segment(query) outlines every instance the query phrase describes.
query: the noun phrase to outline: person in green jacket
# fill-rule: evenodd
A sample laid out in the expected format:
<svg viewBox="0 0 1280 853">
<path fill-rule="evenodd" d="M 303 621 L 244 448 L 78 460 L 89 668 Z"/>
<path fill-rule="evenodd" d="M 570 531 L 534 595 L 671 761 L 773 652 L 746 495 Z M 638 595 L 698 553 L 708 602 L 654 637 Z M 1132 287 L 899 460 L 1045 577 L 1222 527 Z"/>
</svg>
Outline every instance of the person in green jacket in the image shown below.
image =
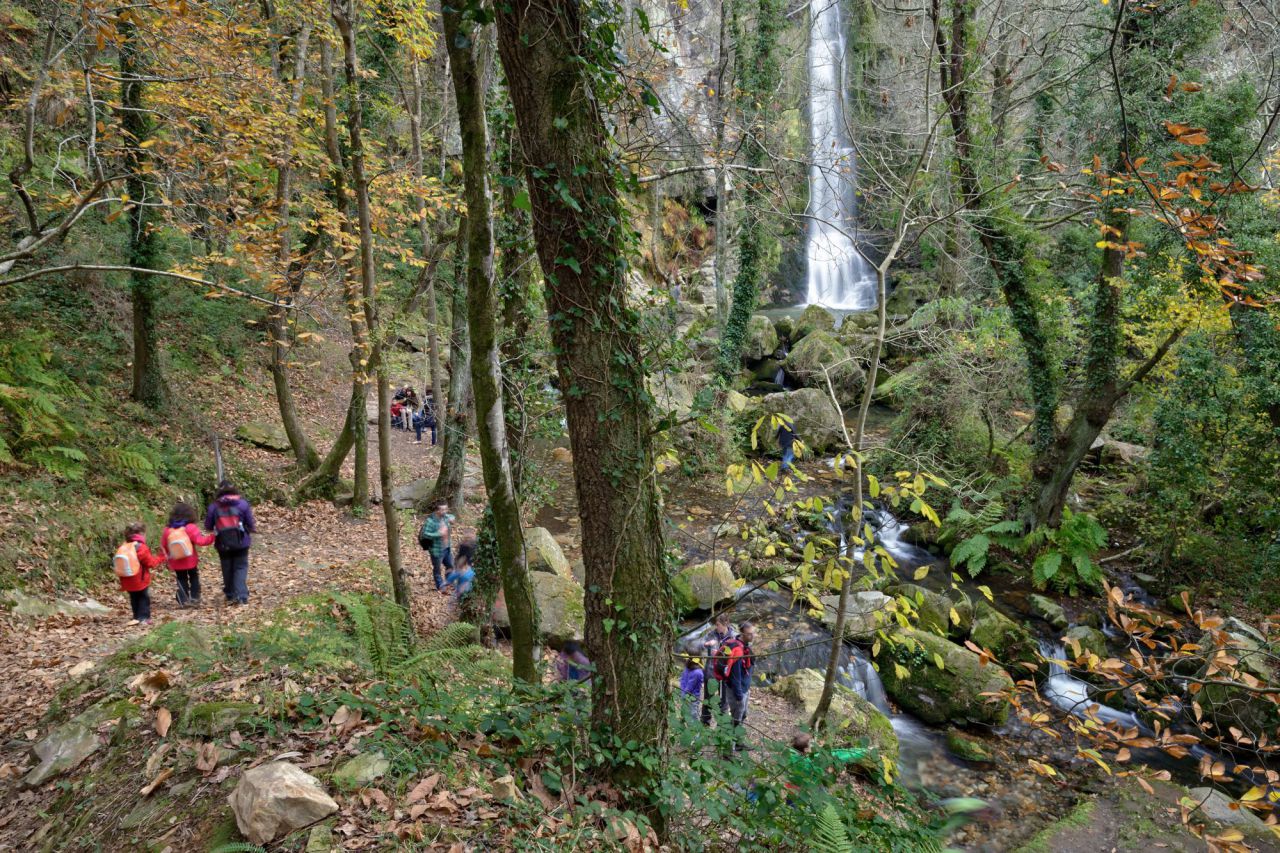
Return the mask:
<svg viewBox="0 0 1280 853">
<path fill-rule="evenodd" d="M 453 567 L 451 536 L 451 527 L 455 519 L 453 515 L 448 513 L 448 502 L 441 501 L 435 507 L 431 515 L 426 518 L 420 529 L 418 538 L 420 546 L 429 553 L 432 565 L 435 585 L 437 590 L 442 590 L 444 586 L 444 570 L 452 571 Z"/>
<path fill-rule="evenodd" d="M 825 785 L 832 780 L 824 769 L 824 764 L 828 769 L 832 763 L 837 767 L 860 762 L 870 753 L 868 749 L 858 747 L 824 750 L 825 754 L 831 756 L 832 762 L 815 762 L 810 753 L 813 739 L 811 733 L 801 732 L 794 737 L 792 743 L 792 752 L 788 761 L 788 768 L 792 783 L 787 787 L 797 787 L 802 781 L 812 784 Z"/>
</svg>

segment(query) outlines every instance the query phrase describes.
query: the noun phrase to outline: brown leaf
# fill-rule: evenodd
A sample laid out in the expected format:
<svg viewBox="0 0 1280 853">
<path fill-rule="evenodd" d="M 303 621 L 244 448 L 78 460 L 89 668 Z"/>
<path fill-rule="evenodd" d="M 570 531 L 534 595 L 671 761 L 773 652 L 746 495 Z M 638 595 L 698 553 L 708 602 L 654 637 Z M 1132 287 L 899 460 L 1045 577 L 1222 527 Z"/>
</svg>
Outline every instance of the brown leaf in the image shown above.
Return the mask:
<svg viewBox="0 0 1280 853">
<path fill-rule="evenodd" d="M 201 743 L 198 749 L 196 759 L 196 768 L 203 773 L 207 774 L 211 772 L 217 767 L 218 749 L 216 744 L 211 742 Z"/>
<path fill-rule="evenodd" d="M 441 778 L 440 773 L 434 773 L 419 782 L 410 792 L 405 800 L 406 804 L 413 804 L 424 800 L 431 795 Z"/>
<path fill-rule="evenodd" d="M 165 781 L 173 775 L 173 768 L 163 768 L 154 779 L 140 790 L 140 795 L 144 797 L 148 796 L 152 793 Z"/>
<path fill-rule="evenodd" d="M 155 729 L 158 735 L 162 738 L 166 737 L 172 723 L 172 714 L 167 708 L 162 707 L 158 709 L 155 724 Z"/>
</svg>

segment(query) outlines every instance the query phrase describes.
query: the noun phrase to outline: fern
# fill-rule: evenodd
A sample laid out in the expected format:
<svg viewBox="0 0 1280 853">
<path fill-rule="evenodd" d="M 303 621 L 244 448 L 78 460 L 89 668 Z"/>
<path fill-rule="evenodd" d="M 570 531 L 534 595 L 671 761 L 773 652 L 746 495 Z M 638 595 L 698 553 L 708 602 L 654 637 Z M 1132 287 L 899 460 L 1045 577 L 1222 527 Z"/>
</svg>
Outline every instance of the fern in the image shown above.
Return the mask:
<svg viewBox="0 0 1280 853">
<path fill-rule="evenodd" d="M 1106 530 L 1088 514 L 1075 514 L 1068 508 L 1064 509 L 1062 522 L 1057 529 L 1038 528 L 1026 537 L 1026 542 L 1032 547 L 1040 543 L 1045 545 L 1033 564 L 1033 581 L 1040 589 L 1050 584 L 1057 588 L 1075 594 L 1081 585 L 1094 589 L 1100 588 L 1103 577 L 1101 567 L 1092 560 L 1095 553 L 1107 544 Z"/>
<path fill-rule="evenodd" d="M 122 474 L 128 478 L 146 486 L 156 486 L 159 482 L 155 472 L 155 468 L 151 460 L 136 449 L 126 448 L 108 447 L 101 451 L 102 462 L 114 472 Z"/>
<path fill-rule="evenodd" d="M 981 533 L 966 539 L 955 548 L 951 555 L 951 563 L 954 568 L 967 567 L 970 578 L 975 577 L 985 569 L 988 557 L 991 540 L 987 535 Z"/>
<path fill-rule="evenodd" d="M 855 848 L 848 831 L 834 805 L 828 802 L 823 809 L 817 814 L 811 839 L 811 850 L 815 853 L 855 853 Z"/>
<path fill-rule="evenodd" d="M 425 678 L 430 680 L 449 670 L 466 681 L 480 681 L 497 674 L 495 658 L 490 652 L 477 644 L 479 633 L 475 626 L 463 622 L 453 623 L 425 642 L 419 644 L 414 636 L 407 611 L 387 599 L 338 594 L 334 598 L 344 609 L 351 620 L 354 635 L 361 652 L 372 670 L 381 678 L 399 681 L 415 681 Z"/>
<path fill-rule="evenodd" d="M 222 845 L 212 850 L 211 853 L 266 853 L 265 848 L 250 843 L 242 842 L 234 842 Z"/>
</svg>

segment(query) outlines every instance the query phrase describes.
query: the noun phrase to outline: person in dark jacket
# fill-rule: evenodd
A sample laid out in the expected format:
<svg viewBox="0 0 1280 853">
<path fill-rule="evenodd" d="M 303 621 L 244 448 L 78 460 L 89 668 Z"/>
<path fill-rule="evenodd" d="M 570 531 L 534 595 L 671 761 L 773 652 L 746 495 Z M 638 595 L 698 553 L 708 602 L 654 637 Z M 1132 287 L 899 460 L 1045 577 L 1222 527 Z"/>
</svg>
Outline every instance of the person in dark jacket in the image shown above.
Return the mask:
<svg viewBox="0 0 1280 853">
<path fill-rule="evenodd" d="M 755 634 L 755 627 L 749 623 L 744 623 L 736 642 L 725 643 L 728 654 L 724 686 L 728 694 L 728 706 L 734 729 L 740 728 L 747 714 L 749 695 L 754 664 L 752 645 Z M 734 750 L 745 749 L 740 732 Z"/>
<path fill-rule="evenodd" d="M 716 676 L 715 665 L 721 648 L 727 641 L 737 639 L 728 612 L 720 612 L 715 618 L 712 630 L 702 644 L 706 663 L 703 684 L 703 696 L 701 714 L 701 721 L 704 726 L 711 726 L 713 713 L 712 702 L 712 691 L 717 690 L 720 713 L 727 714 L 727 695 Z"/>
<path fill-rule="evenodd" d="M 228 605 L 243 605 L 248 603 L 249 594 L 247 580 L 251 534 L 256 533 L 256 522 L 251 506 L 230 482 L 224 480 L 218 487 L 215 500 L 206 510 L 205 529 L 215 534 L 215 547 L 220 556 L 223 579 L 224 596 Z"/>
<path fill-rule="evenodd" d="M 781 420 L 776 435 L 782 459 L 780 471 L 785 473 L 790 471 L 795 458 L 794 449 L 794 444 L 797 437 L 792 425 L 786 420 Z"/>
</svg>

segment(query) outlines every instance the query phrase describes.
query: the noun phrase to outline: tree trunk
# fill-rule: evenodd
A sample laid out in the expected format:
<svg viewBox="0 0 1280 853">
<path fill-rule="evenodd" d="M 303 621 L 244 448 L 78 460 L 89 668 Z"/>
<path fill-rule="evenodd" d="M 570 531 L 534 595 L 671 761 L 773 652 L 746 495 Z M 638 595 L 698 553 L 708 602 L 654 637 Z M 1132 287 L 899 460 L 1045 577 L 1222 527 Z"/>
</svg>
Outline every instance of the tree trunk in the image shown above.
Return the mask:
<svg viewBox="0 0 1280 853">
<path fill-rule="evenodd" d="M 719 0 L 719 28 L 716 85 L 714 100 L 714 111 L 716 156 L 716 196 L 714 248 L 716 317 L 718 324 L 722 329 L 727 319 L 728 303 L 725 281 L 727 270 L 727 245 L 730 232 L 730 218 L 728 194 L 728 170 L 724 161 L 725 153 L 725 135 L 730 100 L 727 96 L 732 50 L 729 34 L 728 13 L 733 0 Z"/>
<path fill-rule="evenodd" d="M 535 656 L 537 611 L 527 570 L 519 503 L 513 482 L 508 454 L 496 320 L 499 309 L 494 271 L 494 246 L 488 178 L 489 161 L 483 85 L 476 59 L 478 28 L 462 19 L 460 11 L 446 4 L 442 16 L 462 142 L 464 191 L 466 207 L 467 317 L 470 341 L 470 368 L 483 473 L 495 535 L 504 596 L 510 620 L 514 678 L 531 683 L 538 679 Z"/>
<path fill-rule="evenodd" d="M 129 141 L 125 157 L 127 173 L 125 188 L 131 202 L 128 209 L 128 262 L 131 267 L 150 269 L 155 266 L 160 249 L 155 231 L 154 200 L 150 195 L 144 175 L 148 167 L 148 154 L 140 145 L 148 140 L 152 131 L 152 122 L 144 106 L 144 79 L 146 73 L 141 55 L 142 49 L 134 22 L 121 17 L 118 24 L 120 37 L 119 56 L 121 83 L 121 125 Z M 151 275 L 131 272 L 131 290 L 133 333 L 132 399 L 149 407 L 160 407 L 167 398 L 165 382 L 160 364 L 156 324 L 157 286 Z"/>
<path fill-rule="evenodd" d="M 326 473 L 326 477 L 309 478 L 319 485 L 325 479 L 336 478 L 341 465 L 351 448 L 355 450 L 352 507 L 358 512 L 367 509 L 369 495 L 368 472 L 367 427 L 368 372 L 370 357 L 368 318 L 363 306 L 363 296 L 358 281 L 358 274 L 341 256 L 336 265 L 343 289 L 352 337 L 352 346 L 349 357 L 352 367 L 352 400 L 343 431 L 330 454 L 321 467 Z M 359 246 L 360 240 L 350 216 L 350 203 L 346 189 L 345 167 L 339 143 L 336 112 L 336 90 L 334 85 L 332 48 L 326 40 L 321 39 L 322 88 L 326 148 L 330 161 L 330 179 L 335 206 L 340 216 L 340 241 L 338 247 L 340 256 L 355 252 Z M 335 464 L 330 464 L 341 446 L 342 452 Z M 357 397 L 360 409 L 356 413 Z"/>
<path fill-rule="evenodd" d="M 380 341 L 379 317 L 376 296 L 376 278 L 371 208 L 363 142 L 363 119 L 355 31 L 355 0 L 335 0 L 330 11 L 342 38 L 345 82 L 348 89 L 347 118 L 352 178 L 359 231 L 361 305 L 370 341 Z M 378 428 L 379 478 L 386 535 L 387 555 L 396 603 L 408 609 L 410 603 L 409 587 L 401 559 L 399 544 L 399 518 L 391 497 L 393 486 L 388 382 L 384 360 L 377 356 L 366 347 L 365 361 L 358 368 L 363 371 L 362 378 L 367 385 L 368 369 L 376 370 L 379 409 Z M 356 493 L 359 494 L 361 474 L 358 455 Z M 368 417 L 360 418 L 362 427 L 367 423 Z"/>
<path fill-rule="evenodd" d="M 268 329 L 271 336 L 271 371 L 282 423 L 293 453 L 303 472 L 313 471 L 320 463 L 319 455 L 310 442 L 299 418 L 292 393 L 289 374 L 290 322 L 294 302 L 301 288 L 305 273 L 302 265 L 294 263 L 290 222 L 292 193 L 293 157 L 293 123 L 297 120 L 305 87 L 307 52 L 311 26 L 305 26 L 295 35 L 293 85 L 288 113 L 291 123 L 278 161 L 276 203 L 280 242 L 277 261 L 281 283 L 268 317 Z"/>
<path fill-rule="evenodd" d="M 451 309 L 451 334 L 449 364 L 449 384 L 446 401 L 437 404 L 437 417 L 442 435 L 441 462 L 437 480 L 432 493 L 432 502 L 446 501 L 457 515 L 464 509 L 464 486 L 469 418 L 471 403 L 470 347 L 467 317 L 467 289 L 465 265 L 466 256 L 460 246 L 455 255 Z M 465 216 L 459 232 L 465 234 L 468 229 Z"/>
<path fill-rule="evenodd" d="M 428 379 L 434 405 L 439 413 L 443 397 L 439 351 L 437 294 L 434 276 L 431 277 L 425 296 L 427 310 Z M 423 95 L 421 77 L 421 62 L 414 58 L 412 66 L 413 103 L 410 109 L 411 151 L 413 157 L 415 179 L 421 182 L 424 176 L 424 150 L 422 144 Z M 419 215 L 419 227 L 425 261 L 431 250 L 430 230 L 425 216 L 421 215 L 423 211 L 421 197 L 414 195 L 415 210 Z"/>
<path fill-rule="evenodd" d="M 864 512 L 862 447 L 868 415 L 875 389 L 880 358 L 886 334 L 887 286 L 887 260 L 877 268 L 877 328 L 861 398 L 853 439 L 854 483 L 854 504 L 851 511 L 852 531 L 857 535 L 861 535 Z M 857 544 L 846 528 L 846 551 L 844 555 L 848 572 L 841 585 L 831 650 L 824 679 L 823 689 L 810 721 L 810 727 L 816 730 L 823 725 L 830 706 L 839 669 L 840 652 L 843 646 L 847 607 L 852 583 L 854 559 Z M 873 543 L 867 541 L 863 546 L 869 550 Z"/>
<path fill-rule="evenodd" d="M 628 304 L 623 243 L 624 215 L 614 184 L 617 167 L 607 152 L 605 126 L 585 67 L 597 60 L 583 30 L 582 9 L 576 0 L 516 1 L 496 7 L 501 55 L 514 107 L 534 214 L 534 234 L 546 284 L 547 307 L 572 446 L 586 577 L 586 647 L 594 664 L 592 726 L 601 745 L 636 743 L 640 754 L 611 765 L 612 780 L 632 793 L 634 802 L 663 828 L 651 798 L 665 762 L 670 689 L 673 601 L 666 567 L 651 440 L 652 422 L 637 314 Z"/>
</svg>

